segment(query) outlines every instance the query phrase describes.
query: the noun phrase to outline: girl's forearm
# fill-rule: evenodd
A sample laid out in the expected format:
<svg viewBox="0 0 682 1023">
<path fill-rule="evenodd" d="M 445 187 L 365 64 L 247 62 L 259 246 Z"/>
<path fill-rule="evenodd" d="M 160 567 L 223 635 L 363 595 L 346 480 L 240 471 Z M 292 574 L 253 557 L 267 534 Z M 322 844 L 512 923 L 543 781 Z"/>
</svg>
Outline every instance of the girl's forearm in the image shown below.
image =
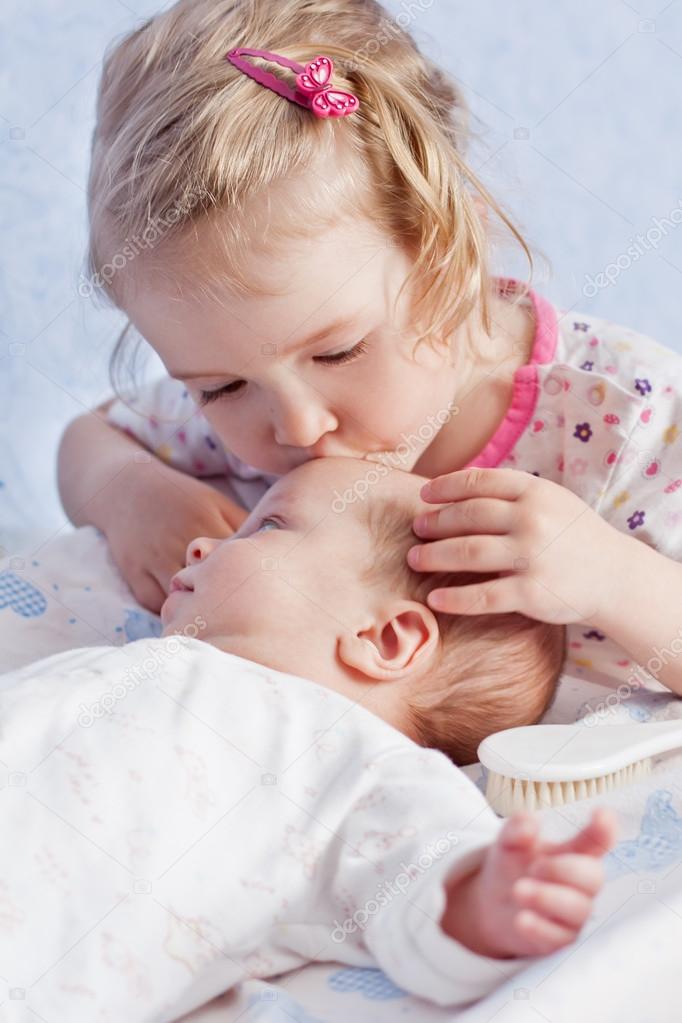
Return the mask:
<svg viewBox="0 0 682 1023">
<path fill-rule="evenodd" d="M 641 541 L 624 535 L 622 574 L 614 587 L 612 599 L 593 624 L 626 650 L 629 655 L 651 675 L 678 695 L 682 697 L 682 564 L 663 555 Z"/>
<path fill-rule="evenodd" d="M 131 437 L 107 423 L 105 417 L 107 406 L 107 404 L 74 420 L 67 428 L 61 440 L 58 456 L 58 485 L 60 497 L 66 514 L 75 526 L 94 525 L 106 532 L 106 523 L 115 501 L 116 494 L 121 492 L 124 477 L 130 482 L 130 473 L 135 474 L 135 468 L 140 466 L 139 453 L 144 452 L 158 463 L 160 469 L 165 468 L 164 464 Z"/>
</svg>

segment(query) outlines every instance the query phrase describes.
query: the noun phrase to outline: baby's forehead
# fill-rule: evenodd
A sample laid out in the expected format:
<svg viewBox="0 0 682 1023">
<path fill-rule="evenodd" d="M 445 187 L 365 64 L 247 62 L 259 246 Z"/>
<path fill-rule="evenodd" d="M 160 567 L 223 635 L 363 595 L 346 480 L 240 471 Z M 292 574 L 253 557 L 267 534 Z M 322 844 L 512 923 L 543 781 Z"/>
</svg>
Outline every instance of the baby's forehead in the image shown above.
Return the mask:
<svg viewBox="0 0 682 1023">
<path fill-rule="evenodd" d="M 307 495 L 316 500 L 331 502 L 334 511 L 356 507 L 372 497 L 378 499 L 389 498 L 395 501 L 404 501 L 407 510 L 420 503 L 419 492 L 427 478 L 390 465 L 357 458 L 341 457 L 328 457 L 309 461 L 291 472 L 283 481 L 282 490 L 286 490 L 288 495 L 301 497 Z"/>
</svg>

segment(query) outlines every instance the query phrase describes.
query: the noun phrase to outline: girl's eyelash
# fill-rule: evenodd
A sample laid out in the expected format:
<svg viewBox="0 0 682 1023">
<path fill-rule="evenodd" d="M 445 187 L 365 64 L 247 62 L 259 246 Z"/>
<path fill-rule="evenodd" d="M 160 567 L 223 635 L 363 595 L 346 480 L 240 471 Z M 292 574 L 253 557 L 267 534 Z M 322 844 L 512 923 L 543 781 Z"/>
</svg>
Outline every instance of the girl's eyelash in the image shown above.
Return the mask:
<svg viewBox="0 0 682 1023">
<path fill-rule="evenodd" d="M 352 348 L 348 350 L 328 356 L 318 356 L 314 357 L 315 361 L 322 362 L 323 364 L 336 365 L 347 363 L 357 358 L 366 352 L 368 345 L 367 339 L 363 339 Z"/>
<path fill-rule="evenodd" d="M 199 395 L 199 400 L 202 407 L 207 405 L 217 400 L 223 396 L 236 393 L 241 389 L 241 385 L 244 381 L 234 381 L 215 390 L 200 390 Z M 238 388 L 234 385 L 240 385 Z"/>
<path fill-rule="evenodd" d="M 341 365 L 351 362 L 365 353 L 368 347 L 367 339 L 363 339 L 350 349 L 333 355 L 313 357 L 315 362 L 320 362 L 325 365 Z M 238 380 L 214 390 L 200 390 L 199 395 L 200 405 L 205 406 L 227 395 L 238 393 L 242 388 L 244 381 Z"/>
</svg>

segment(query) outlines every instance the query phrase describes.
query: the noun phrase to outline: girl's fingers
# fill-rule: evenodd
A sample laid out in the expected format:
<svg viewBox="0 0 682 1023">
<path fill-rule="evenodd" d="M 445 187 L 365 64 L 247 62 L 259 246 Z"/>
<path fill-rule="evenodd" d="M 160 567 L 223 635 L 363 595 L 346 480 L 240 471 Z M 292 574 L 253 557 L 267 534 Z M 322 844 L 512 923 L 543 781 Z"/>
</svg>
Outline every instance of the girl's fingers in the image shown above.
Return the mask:
<svg viewBox="0 0 682 1023">
<path fill-rule="evenodd" d="M 553 854 L 564 853 L 577 853 L 590 856 L 601 856 L 610 850 L 615 843 L 618 831 L 618 818 L 612 810 L 602 807 L 595 810 L 588 824 L 576 835 L 571 839 L 562 843 L 547 843 L 543 848 L 543 852 L 548 852 Z"/>
<path fill-rule="evenodd" d="M 549 883 L 525 877 L 515 883 L 512 890 L 515 901 L 521 906 L 534 911 L 560 925 L 577 929 L 581 928 L 590 915 L 592 907 L 592 898 L 581 891 L 569 886 Z"/>
<path fill-rule="evenodd" d="M 433 503 L 440 503 L 460 500 L 464 498 L 483 497 L 513 500 L 522 495 L 535 478 L 530 474 L 519 470 L 507 469 L 492 469 L 470 468 L 443 475 L 431 480 L 422 487 L 421 496 L 423 500 Z"/>
<path fill-rule="evenodd" d="M 513 506 L 510 502 L 484 498 L 478 498 L 447 505 L 441 509 L 418 515 L 414 523 L 414 533 L 423 538 L 438 538 L 477 534 L 505 534 L 511 531 L 513 524 Z"/>
<path fill-rule="evenodd" d="M 602 860 L 594 857 L 577 854 L 568 853 L 559 855 L 540 856 L 526 872 L 527 876 L 544 881 L 570 885 L 590 896 L 596 895 L 602 886 L 604 878 L 604 869 Z"/>
<path fill-rule="evenodd" d="M 431 590 L 427 597 L 427 604 L 434 610 L 451 614 L 469 614 L 474 615 L 490 613 L 500 614 L 518 610 L 518 595 L 515 581 L 512 576 L 482 583 Z"/>
<path fill-rule="evenodd" d="M 535 955 L 547 955 L 574 941 L 575 937 L 575 931 L 552 921 L 546 919 L 531 910 L 524 909 L 514 918 L 514 925 L 520 935 L 527 941 Z"/>
<path fill-rule="evenodd" d="M 468 571 L 491 572 L 512 570 L 515 554 L 511 544 L 496 536 L 477 536 L 470 537 L 451 537 L 417 545 L 408 551 L 408 564 L 416 571 L 436 571 L 445 572 Z"/>
</svg>

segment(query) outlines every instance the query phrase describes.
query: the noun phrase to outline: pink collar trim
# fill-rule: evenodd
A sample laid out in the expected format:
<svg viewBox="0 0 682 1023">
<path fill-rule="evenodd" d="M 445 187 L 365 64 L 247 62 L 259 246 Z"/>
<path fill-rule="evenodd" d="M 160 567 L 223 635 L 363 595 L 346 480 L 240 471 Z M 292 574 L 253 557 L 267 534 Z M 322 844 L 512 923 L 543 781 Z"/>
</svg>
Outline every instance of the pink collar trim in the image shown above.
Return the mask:
<svg viewBox="0 0 682 1023">
<path fill-rule="evenodd" d="M 529 424 L 537 404 L 539 393 L 537 365 L 549 362 L 554 357 L 558 340 L 558 324 L 556 312 L 552 304 L 530 288 L 528 294 L 531 300 L 535 317 L 535 332 L 530 361 L 516 371 L 514 375 L 512 399 L 504 418 L 481 452 L 464 467 L 496 467 L 511 451 Z M 513 294 L 518 288 L 518 282 L 513 279 L 499 278 L 497 284 L 499 294 Z"/>
</svg>

